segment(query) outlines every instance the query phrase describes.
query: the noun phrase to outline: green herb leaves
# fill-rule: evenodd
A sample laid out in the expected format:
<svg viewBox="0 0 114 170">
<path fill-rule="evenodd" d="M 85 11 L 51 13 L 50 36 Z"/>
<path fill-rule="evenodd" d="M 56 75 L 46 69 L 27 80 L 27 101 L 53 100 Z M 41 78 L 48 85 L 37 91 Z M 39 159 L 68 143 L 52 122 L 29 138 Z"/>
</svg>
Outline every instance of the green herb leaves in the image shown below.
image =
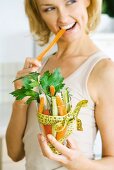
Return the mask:
<svg viewBox="0 0 114 170">
<path fill-rule="evenodd" d="M 51 73 L 48 71 L 46 71 L 42 77 L 41 76 L 40 83 L 45 93 L 50 96 L 50 87 L 52 84 L 55 88 L 55 93 L 59 92 L 64 86 L 63 81 L 64 79 L 60 73 L 60 69 L 55 69 L 53 73 Z"/>
<path fill-rule="evenodd" d="M 30 97 L 27 101 L 26 103 L 28 104 L 33 100 L 38 100 L 39 102 L 39 93 L 34 90 L 36 86 L 37 87 L 39 84 L 38 79 L 39 73 L 35 72 L 34 72 L 30 73 L 30 74 L 15 80 L 13 81 L 16 81 L 22 79 L 23 85 L 21 89 L 18 89 L 14 91 L 11 93 L 9 93 L 16 97 L 16 100 L 21 100 L 25 97 L 28 96 Z"/>
<path fill-rule="evenodd" d="M 45 72 L 41 78 L 40 75 L 40 74 L 36 72 L 33 72 L 25 76 L 15 80 L 14 81 L 20 80 L 21 79 L 23 83 L 23 85 L 21 89 L 18 89 L 10 93 L 11 94 L 16 97 L 16 100 L 21 100 L 25 97 L 28 96 L 30 97 L 27 101 L 26 103 L 28 104 L 32 102 L 30 101 L 37 100 L 39 103 L 39 95 L 43 93 L 45 93 L 46 94 L 44 95 L 51 96 L 50 91 L 50 87 L 52 84 L 55 88 L 55 94 L 61 90 L 64 86 L 63 80 L 65 79 L 61 76 L 60 69 L 55 69 L 53 73 L 51 73 L 48 71 Z"/>
</svg>

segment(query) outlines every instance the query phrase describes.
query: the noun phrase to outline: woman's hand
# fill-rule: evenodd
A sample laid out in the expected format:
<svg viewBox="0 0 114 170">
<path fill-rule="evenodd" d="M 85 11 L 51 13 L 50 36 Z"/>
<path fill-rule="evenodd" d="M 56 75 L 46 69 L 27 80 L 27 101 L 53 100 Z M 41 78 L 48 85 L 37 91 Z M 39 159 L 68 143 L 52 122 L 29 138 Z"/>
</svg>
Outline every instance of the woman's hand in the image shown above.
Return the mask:
<svg viewBox="0 0 114 170">
<path fill-rule="evenodd" d="M 41 61 L 40 63 L 37 59 L 31 58 L 26 58 L 23 69 L 17 72 L 16 77 L 16 78 L 20 78 L 21 77 L 29 74 L 29 73 L 37 71 L 40 66 L 41 68 Z M 22 86 L 22 80 L 18 80 L 14 82 L 15 91 L 17 89 L 20 89 Z M 26 97 L 20 101 L 16 101 L 19 103 L 25 103 L 28 98 L 29 97 Z"/>
<path fill-rule="evenodd" d="M 38 138 L 41 148 L 42 152 L 44 156 L 52 160 L 58 161 L 59 162 L 64 166 L 70 170 L 79 170 L 81 165 L 86 163 L 87 158 L 84 157 L 84 156 L 81 152 L 74 137 L 72 136 L 70 136 L 67 140 L 67 146 L 63 145 L 56 140 L 52 135 L 48 135 L 47 137 L 49 142 L 62 154 L 60 155 L 54 154 L 49 147 L 47 141 L 45 137 L 40 134 L 39 133 Z"/>
</svg>

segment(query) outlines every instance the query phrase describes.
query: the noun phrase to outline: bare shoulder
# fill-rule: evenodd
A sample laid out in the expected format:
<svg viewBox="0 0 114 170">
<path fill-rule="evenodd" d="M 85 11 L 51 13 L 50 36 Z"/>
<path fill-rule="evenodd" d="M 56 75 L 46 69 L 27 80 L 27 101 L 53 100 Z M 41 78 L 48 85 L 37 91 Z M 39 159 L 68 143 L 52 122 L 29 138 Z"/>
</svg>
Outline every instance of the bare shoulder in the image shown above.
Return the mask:
<svg viewBox="0 0 114 170">
<path fill-rule="evenodd" d="M 114 73 L 113 75 L 114 71 L 114 62 L 109 58 L 107 58 L 102 60 L 95 66 L 94 73 L 97 79 L 97 77 L 98 77 L 105 80 L 105 79 L 109 78 L 114 77 Z"/>
<path fill-rule="evenodd" d="M 110 80 L 112 81 L 114 78 L 114 63 L 110 58 L 107 58 L 103 59 L 97 63 L 92 72 L 92 76 L 95 78 L 93 79 L 99 82 L 102 82 L 100 81 L 104 82 Z"/>
<path fill-rule="evenodd" d="M 96 65 L 94 70 L 93 72 L 95 80 L 96 78 L 95 83 L 94 94 L 96 98 L 95 99 L 96 104 L 95 109 L 95 117 L 98 128 L 99 128 L 102 140 L 102 152 L 103 156 L 108 156 L 106 155 L 114 156 L 114 132 L 110 133 L 110 129 L 114 129 L 114 90 L 114 63 L 112 60 L 108 59 L 103 59 Z M 93 82 L 92 83 L 94 86 Z"/>
<path fill-rule="evenodd" d="M 99 62 L 97 63 L 92 72 L 90 79 L 91 83 L 90 82 L 92 89 L 91 87 L 92 95 L 95 102 L 99 97 L 104 97 L 104 91 L 105 93 L 105 94 L 110 95 L 111 92 L 112 94 L 112 90 L 114 94 L 113 88 L 114 86 L 114 63 L 110 58 L 106 58 L 104 59 L 103 59 Z"/>
</svg>

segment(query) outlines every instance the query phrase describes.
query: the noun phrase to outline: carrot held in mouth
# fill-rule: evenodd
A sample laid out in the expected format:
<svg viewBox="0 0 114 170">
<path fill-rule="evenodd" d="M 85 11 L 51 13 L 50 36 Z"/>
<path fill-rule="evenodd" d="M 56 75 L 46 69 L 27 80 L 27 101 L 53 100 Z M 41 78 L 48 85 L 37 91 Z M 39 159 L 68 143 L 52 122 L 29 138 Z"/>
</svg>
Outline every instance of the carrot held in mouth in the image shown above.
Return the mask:
<svg viewBox="0 0 114 170">
<path fill-rule="evenodd" d="M 42 61 L 43 58 L 46 54 L 57 42 L 64 33 L 66 31 L 63 29 L 61 29 L 57 34 L 54 39 L 48 46 L 44 51 L 42 51 L 40 55 L 36 57 L 39 61 Z"/>
</svg>

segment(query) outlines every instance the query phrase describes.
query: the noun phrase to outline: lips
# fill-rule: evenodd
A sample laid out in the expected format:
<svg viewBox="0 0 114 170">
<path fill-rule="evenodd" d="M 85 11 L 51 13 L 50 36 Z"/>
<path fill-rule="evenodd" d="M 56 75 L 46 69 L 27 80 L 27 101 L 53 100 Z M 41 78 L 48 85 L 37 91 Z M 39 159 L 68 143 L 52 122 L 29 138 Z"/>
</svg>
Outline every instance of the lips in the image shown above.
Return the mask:
<svg viewBox="0 0 114 170">
<path fill-rule="evenodd" d="M 66 31 L 70 30 L 74 28 L 76 24 L 76 21 L 74 24 L 70 24 L 62 27 L 58 27 L 61 29 L 65 29 Z"/>
</svg>

